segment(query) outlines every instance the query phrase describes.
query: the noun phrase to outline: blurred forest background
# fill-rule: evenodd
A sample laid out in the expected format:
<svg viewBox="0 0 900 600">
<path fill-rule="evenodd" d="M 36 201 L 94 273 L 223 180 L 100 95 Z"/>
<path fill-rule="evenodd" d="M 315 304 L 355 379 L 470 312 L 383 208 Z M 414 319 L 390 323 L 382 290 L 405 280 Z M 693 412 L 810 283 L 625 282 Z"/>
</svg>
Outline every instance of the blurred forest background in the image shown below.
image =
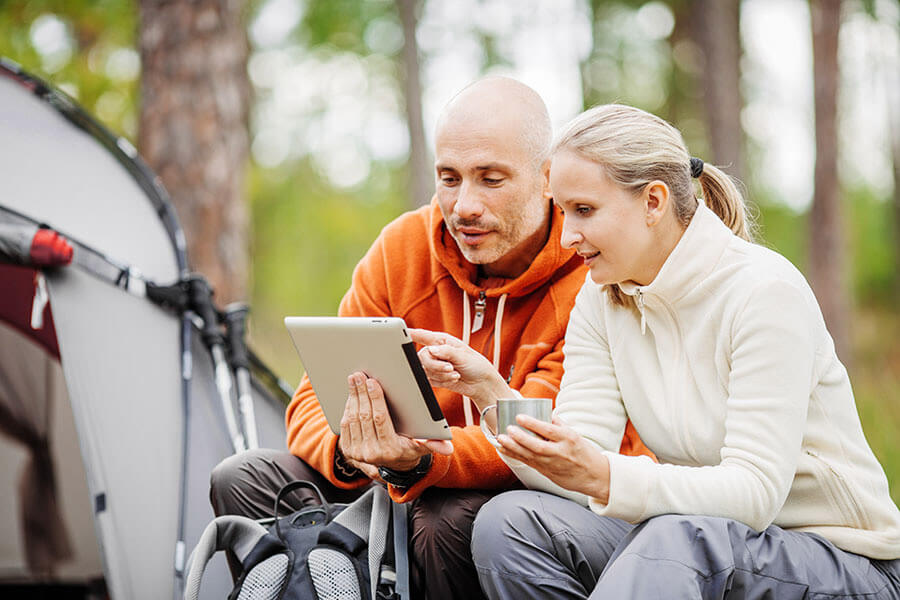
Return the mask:
<svg viewBox="0 0 900 600">
<path fill-rule="evenodd" d="M 900 4 L 896 0 L 25 0 L 0 0 L 0 54 L 67 92 L 110 129 L 132 141 L 169 190 L 186 231 L 192 265 L 212 280 L 219 305 L 241 299 L 251 303 L 251 343 L 263 359 L 292 385 L 299 381 L 300 367 L 281 322 L 285 315 L 334 314 L 354 266 L 384 225 L 405 210 L 428 202 L 433 191 L 431 131 L 441 106 L 466 83 L 484 74 L 508 74 L 532 86 L 545 98 L 557 128 L 588 105 L 614 101 L 632 104 L 663 116 L 682 130 L 692 154 L 722 166 L 742 183 L 759 222 L 759 241 L 788 256 L 811 280 L 841 356 L 849 368 L 867 437 L 889 474 L 894 500 L 900 502 L 900 316 L 896 305 L 900 281 Z"/>
</svg>

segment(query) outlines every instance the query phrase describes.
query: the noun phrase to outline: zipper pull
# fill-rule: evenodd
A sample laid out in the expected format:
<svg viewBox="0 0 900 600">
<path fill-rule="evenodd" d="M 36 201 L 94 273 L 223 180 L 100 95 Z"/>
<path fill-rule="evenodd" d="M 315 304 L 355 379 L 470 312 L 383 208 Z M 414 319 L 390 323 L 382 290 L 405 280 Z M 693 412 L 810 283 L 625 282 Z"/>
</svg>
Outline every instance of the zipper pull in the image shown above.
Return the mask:
<svg viewBox="0 0 900 600">
<path fill-rule="evenodd" d="M 642 335 L 644 335 L 646 330 L 646 321 L 645 317 L 643 296 L 642 291 L 638 287 L 636 295 L 636 303 L 641 316 L 640 326 Z"/>
<path fill-rule="evenodd" d="M 474 304 L 475 308 L 475 315 L 472 326 L 471 333 L 474 333 L 481 329 L 483 324 L 486 305 L 486 295 L 483 290 L 479 291 L 479 295 Z"/>
</svg>

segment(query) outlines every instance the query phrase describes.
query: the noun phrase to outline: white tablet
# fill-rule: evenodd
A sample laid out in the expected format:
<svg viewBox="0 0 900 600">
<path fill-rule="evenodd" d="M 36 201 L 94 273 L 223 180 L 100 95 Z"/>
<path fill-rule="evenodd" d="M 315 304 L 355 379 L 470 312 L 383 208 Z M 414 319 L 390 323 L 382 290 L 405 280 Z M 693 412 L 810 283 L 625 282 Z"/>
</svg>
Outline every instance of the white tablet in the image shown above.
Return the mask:
<svg viewBox="0 0 900 600">
<path fill-rule="evenodd" d="M 340 423 L 348 397 L 348 375 L 359 371 L 379 381 L 384 391 L 392 421 L 397 432 L 413 438 L 428 439 L 451 439 L 451 432 L 419 360 L 414 343 L 408 334 L 403 319 L 394 317 L 285 317 L 285 323 L 331 429 L 336 433 L 340 433 Z"/>
</svg>

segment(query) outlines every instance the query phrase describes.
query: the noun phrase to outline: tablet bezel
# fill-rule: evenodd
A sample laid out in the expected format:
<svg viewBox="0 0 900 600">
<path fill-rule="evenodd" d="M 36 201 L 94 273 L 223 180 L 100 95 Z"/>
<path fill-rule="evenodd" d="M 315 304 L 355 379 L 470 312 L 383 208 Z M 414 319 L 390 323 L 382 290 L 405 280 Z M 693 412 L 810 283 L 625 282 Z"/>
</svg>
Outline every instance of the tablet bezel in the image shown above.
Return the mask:
<svg viewBox="0 0 900 600">
<path fill-rule="evenodd" d="M 353 372 L 360 371 L 378 380 L 384 390 L 389 412 L 396 432 L 409 437 L 421 439 L 451 439 L 451 432 L 427 378 L 403 319 L 398 317 L 300 317 L 288 316 L 284 321 L 330 427 L 334 433 L 340 434 L 340 423 L 349 393 L 347 378 Z"/>
</svg>

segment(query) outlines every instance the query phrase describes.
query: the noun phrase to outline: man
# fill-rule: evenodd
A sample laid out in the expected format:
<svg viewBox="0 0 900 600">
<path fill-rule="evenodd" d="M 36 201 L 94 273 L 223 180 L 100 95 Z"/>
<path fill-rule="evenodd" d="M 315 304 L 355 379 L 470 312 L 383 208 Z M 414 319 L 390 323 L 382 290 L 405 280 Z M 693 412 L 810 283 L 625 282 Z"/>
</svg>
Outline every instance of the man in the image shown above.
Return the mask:
<svg viewBox="0 0 900 600">
<path fill-rule="evenodd" d="M 354 271 L 352 285 L 340 304 L 340 316 L 400 316 L 409 327 L 442 331 L 457 337 L 490 359 L 511 388 L 531 397 L 555 397 L 562 373 L 562 346 L 570 309 L 586 275 L 582 259 L 559 245 L 562 217 L 553 209 L 549 180 L 550 121 L 544 103 L 532 89 L 509 78 L 487 78 L 466 87 L 445 108 L 436 127 L 436 193 L 431 205 L 403 215 L 386 227 Z M 410 503 L 411 580 L 417 598 L 482 598 L 469 547 L 472 523 L 480 506 L 498 492 L 519 485 L 515 477 L 481 433 L 470 399 L 440 388 L 434 391 L 452 431 L 452 442 L 419 442 L 395 434 L 392 427 L 372 414 L 384 408 L 379 386 L 356 373 L 349 378 L 348 404 L 339 437 L 331 431 L 305 376 L 285 414 L 290 454 L 271 450 L 251 451 L 225 460 L 212 474 L 211 500 L 217 514 L 269 515 L 278 488 L 295 478 L 316 481 L 330 501 L 350 501 L 374 480 L 384 480 L 394 501 Z M 643 448 L 638 439 L 625 436 L 623 450 Z"/>
</svg>

